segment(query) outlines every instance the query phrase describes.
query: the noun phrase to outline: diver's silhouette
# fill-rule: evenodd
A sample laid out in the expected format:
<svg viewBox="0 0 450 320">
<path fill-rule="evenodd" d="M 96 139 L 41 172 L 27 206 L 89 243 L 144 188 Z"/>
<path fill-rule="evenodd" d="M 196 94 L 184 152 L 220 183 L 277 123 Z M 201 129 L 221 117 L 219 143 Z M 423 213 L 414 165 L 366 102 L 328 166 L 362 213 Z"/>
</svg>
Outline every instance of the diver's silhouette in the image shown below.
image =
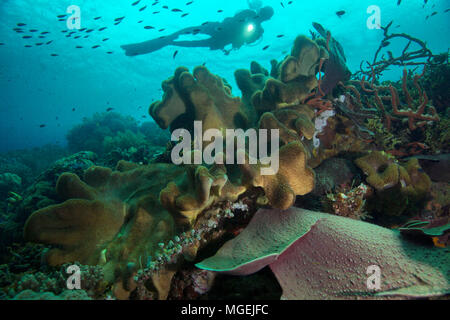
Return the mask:
<svg viewBox="0 0 450 320">
<path fill-rule="evenodd" d="M 196 27 L 189 27 L 176 32 L 168 36 L 150 40 L 144 42 L 120 46 L 125 50 L 127 56 L 133 56 L 151 53 L 169 45 L 184 47 L 207 47 L 211 50 L 222 50 L 227 54 L 231 51 L 224 48 L 231 44 L 233 49 L 238 49 L 244 45 L 253 43 L 263 36 L 264 30 L 261 26 L 261 23 L 270 19 L 274 15 L 274 11 L 271 7 L 267 6 L 257 11 L 247 9 L 239 12 L 233 17 L 224 19 L 222 22 L 208 22 Z M 188 34 L 202 34 L 209 35 L 210 38 L 200 40 L 184 41 L 176 41 L 180 36 Z"/>
</svg>

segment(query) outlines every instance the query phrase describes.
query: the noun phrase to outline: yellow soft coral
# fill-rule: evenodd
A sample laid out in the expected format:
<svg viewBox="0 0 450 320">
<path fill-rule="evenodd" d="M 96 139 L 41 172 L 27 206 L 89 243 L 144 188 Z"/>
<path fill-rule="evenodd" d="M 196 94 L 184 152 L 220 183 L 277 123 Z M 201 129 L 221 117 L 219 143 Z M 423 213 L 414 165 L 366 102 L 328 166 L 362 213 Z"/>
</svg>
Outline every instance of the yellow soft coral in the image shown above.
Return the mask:
<svg viewBox="0 0 450 320">
<path fill-rule="evenodd" d="M 194 121 L 202 121 L 204 131 L 212 128 L 221 130 L 245 127 L 247 123 L 246 116 L 241 110 L 241 102 L 240 98 L 232 96 L 230 88 L 226 85 L 220 77 L 210 73 L 206 67 L 201 66 L 195 68 L 191 75 L 186 68 L 178 68 L 172 78 L 164 82 L 162 87 L 165 92 L 163 100 L 153 103 L 150 108 L 150 114 L 160 126 L 164 129 L 170 126 L 181 127 L 187 129 L 191 129 Z M 178 119 L 184 120 L 177 122 Z"/>
<path fill-rule="evenodd" d="M 261 165 L 256 166 L 247 164 L 241 165 L 241 168 L 243 176 L 242 180 L 254 187 L 260 187 L 264 190 L 265 194 L 269 201 L 268 204 L 274 208 L 285 210 L 293 205 L 297 195 L 304 195 L 310 192 L 314 189 L 314 180 L 315 178 L 313 170 L 307 166 L 307 154 L 303 146 L 300 142 L 292 142 L 280 148 L 279 159 L 279 170 L 276 174 L 268 175 L 261 175 Z"/>
</svg>

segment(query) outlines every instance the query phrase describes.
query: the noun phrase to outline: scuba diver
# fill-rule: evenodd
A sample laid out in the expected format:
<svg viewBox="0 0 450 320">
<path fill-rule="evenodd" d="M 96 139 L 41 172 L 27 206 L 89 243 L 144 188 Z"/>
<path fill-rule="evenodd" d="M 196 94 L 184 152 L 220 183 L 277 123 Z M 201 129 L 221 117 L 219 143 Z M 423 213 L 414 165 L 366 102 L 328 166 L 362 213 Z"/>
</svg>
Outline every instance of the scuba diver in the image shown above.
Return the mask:
<svg viewBox="0 0 450 320">
<path fill-rule="evenodd" d="M 261 25 L 262 22 L 270 20 L 274 13 L 274 11 L 269 5 L 256 10 L 249 9 L 238 12 L 235 16 L 225 19 L 221 22 L 206 22 L 199 26 L 186 28 L 176 32 L 168 36 L 158 38 L 143 42 L 120 46 L 124 49 L 127 56 L 135 56 L 150 53 L 158 50 L 169 45 L 183 47 L 207 47 L 211 50 L 222 50 L 227 56 L 232 49 L 236 50 L 240 48 L 245 44 L 250 44 L 255 42 L 262 37 L 264 30 Z M 180 36 L 190 34 L 194 35 L 201 34 L 208 35 L 209 38 L 200 40 L 182 41 L 176 41 Z M 225 49 L 227 45 L 232 45 L 231 49 Z"/>
</svg>

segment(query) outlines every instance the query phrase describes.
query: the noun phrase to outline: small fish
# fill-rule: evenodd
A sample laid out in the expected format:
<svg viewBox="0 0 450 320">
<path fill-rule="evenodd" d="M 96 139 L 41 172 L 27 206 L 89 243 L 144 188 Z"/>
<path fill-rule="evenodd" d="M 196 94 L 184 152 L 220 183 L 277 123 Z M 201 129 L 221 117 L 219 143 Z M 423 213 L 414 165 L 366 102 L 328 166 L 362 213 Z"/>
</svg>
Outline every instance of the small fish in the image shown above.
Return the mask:
<svg viewBox="0 0 450 320">
<path fill-rule="evenodd" d="M 92 49 L 95 49 L 100 47 L 100 45 L 96 45 L 92 46 Z"/>
<path fill-rule="evenodd" d="M 6 45 L 2 42 L 0 42 L 0 46 Z"/>
<path fill-rule="evenodd" d="M 62 15 L 58 15 L 57 18 L 62 19 L 60 18 L 64 18 L 68 15 L 66 14 L 60 14 Z"/>
<path fill-rule="evenodd" d="M 401 0 L 398 0 L 397 2 L 397 6 L 399 6 L 401 4 Z"/>
<path fill-rule="evenodd" d="M 26 36 L 21 37 L 24 39 L 29 39 L 33 37 L 31 36 L 26 35 Z"/>
<path fill-rule="evenodd" d="M 36 29 L 31 29 L 28 31 L 33 33 L 39 31 Z"/>
<path fill-rule="evenodd" d="M 45 44 L 48 45 L 52 43 L 54 41 L 52 40 L 49 41 Z"/>
<path fill-rule="evenodd" d="M 140 3 L 140 0 L 136 1 L 133 3 L 132 2 L 132 6 L 135 6 Z"/>
<path fill-rule="evenodd" d="M 104 42 L 109 40 L 109 38 L 104 38 L 102 41 Z"/>
<path fill-rule="evenodd" d="M 119 17 L 114 19 L 114 21 L 122 21 L 125 17 L 124 15 L 123 17 Z"/>
<path fill-rule="evenodd" d="M 38 127 L 43 128 L 47 126 L 44 124 L 42 124 Z"/>
<path fill-rule="evenodd" d="M 449 9 L 447 9 L 443 12 L 446 13 L 450 11 L 450 7 Z"/>
<path fill-rule="evenodd" d="M 204 26 L 208 24 L 210 22 L 205 22 L 200 25 L 203 26 Z"/>
<path fill-rule="evenodd" d="M 173 55 L 173 59 L 175 59 L 178 53 L 178 50 L 176 50 Z"/>
<path fill-rule="evenodd" d="M 45 39 L 46 37 L 42 35 L 38 36 L 39 39 Z"/>
<path fill-rule="evenodd" d="M 263 48 L 262 50 L 264 51 L 267 50 L 270 46 L 271 45 L 267 45 L 264 47 Z"/>
<path fill-rule="evenodd" d="M 106 111 L 109 112 L 115 109 L 111 107 L 109 108 L 107 108 Z"/>
<path fill-rule="evenodd" d="M 188 2 L 184 5 L 188 6 L 192 4 L 193 2 L 194 1 L 190 1 Z"/>
<path fill-rule="evenodd" d="M 28 48 L 32 48 L 32 45 L 26 45 L 23 47 Z"/>
<path fill-rule="evenodd" d="M 166 5 L 164 5 L 163 7 L 164 9 L 168 9 L 170 8 Z"/>
<path fill-rule="evenodd" d="M 60 56 L 58 54 L 54 53 L 51 54 L 52 57 L 55 57 Z"/>
<path fill-rule="evenodd" d="M 109 54 L 113 54 L 113 52 L 111 51 L 109 51 L 105 53 Z"/>
<path fill-rule="evenodd" d="M 95 17 L 94 20 L 98 20 L 101 19 L 101 16 L 97 17 Z"/>
<path fill-rule="evenodd" d="M 84 47 L 82 46 L 77 46 L 74 48 L 78 49 L 82 49 Z"/>
<path fill-rule="evenodd" d="M 37 46 L 41 46 L 45 43 L 38 43 L 34 44 Z"/>
<path fill-rule="evenodd" d="M 63 22 L 61 21 L 66 21 L 66 19 L 62 18 L 63 19 L 58 19 L 58 21 Z"/>
<path fill-rule="evenodd" d="M 221 13 L 224 11 L 220 9 L 216 12 Z"/>
<path fill-rule="evenodd" d="M 285 8 L 284 4 L 281 2 L 280 1 L 280 5 L 283 7 L 281 8 Z"/>
<path fill-rule="evenodd" d="M 103 27 L 99 29 L 97 30 L 99 31 L 103 31 L 107 29 L 107 27 Z"/>
<path fill-rule="evenodd" d="M 181 15 L 181 18 L 186 17 L 188 14 L 189 16 L 189 13 L 185 13 Z"/>
<path fill-rule="evenodd" d="M 86 28 L 82 28 L 78 30 L 81 32 L 82 32 L 88 29 Z"/>
<path fill-rule="evenodd" d="M 165 28 L 161 28 L 163 29 L 159 29 L 158 32 L 162 32 L 165 31 Z"/>
<path fill-rule="evenodd" d="M 159 11 L 156 11 L 152 12 L 152 14 L 157 14 L 161 12 Z"/>
<path fill-rule="evenodd" d="M 17 23 L 18 28 L 19 27 L 26 26 L 26 24 L 24 23 Z"/>
<path fill-rule="evenodd" d="M 74 39 L 78 39 L 82 37 L 80 36 L 75 36 Z"/>
<path fill-rule="evenodd" d="M 148 30 L 151 29 L 156 29 L 152 26 L 146 26 L 143 28 Z"/>
<path fill-rule="evenodd" d="M 143 23 L 143 20 L 141 20 L 137 22 L 138 24 Z"/>
<path fill-rule="evenodd" d="M 439 12 L 434 11 L 430 16 L 433 16 L 437 14 Z"/>
<path fill-rule="evenodd" d="M 72 108 L 72 112 L 75 112 L 76 110 L 76 108 Z"/>
<path fill-rule="evenodd" d="M 87 35 L 82 38 L 87 38 L 85 39 L 89 38 L 89 35 Z"/>
<path fill-rule="evenodd" d="M 282 34 L 279 35 L 277 35 L 277 38 L 281 38 L 285 36 Z"/>
<path fill-rule="evenodd" d="M 145 6 L 139 9 L 140 12 L 144 11 L 147 7 L 148 6 Z"/>
<path fill-rule="evenodd" d="M 174 12 L 182 12 L 182 10 L 177 8 L 175 8 L 170 11 Z"/>
<path fill-rule="evenodd" d="M 343 10 L 342 10 L 341 11 L 337 11 L 336 14 L 338 17 L 344 16 L 343 15 L 347 12 Z"/>
<path fill-rule="evenodd" d="M 90 29 L 86 30 L 86 33 L 90 33 L 94 31 L 94 29 Z"/>
<path fill-rule="evenodd" d="M 45 35 L 50 33 L 51 32 L 44 31 L 40 33 L 43 35 Z"/>
</svg>

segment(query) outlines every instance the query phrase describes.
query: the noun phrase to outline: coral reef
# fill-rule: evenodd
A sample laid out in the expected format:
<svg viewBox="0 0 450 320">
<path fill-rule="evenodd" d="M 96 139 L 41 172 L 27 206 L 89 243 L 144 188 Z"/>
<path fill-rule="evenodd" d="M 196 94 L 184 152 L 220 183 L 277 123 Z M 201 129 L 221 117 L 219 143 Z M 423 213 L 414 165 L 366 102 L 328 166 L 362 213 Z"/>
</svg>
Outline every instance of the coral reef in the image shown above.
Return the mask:
<svg viewBox="0 0 450 320">
<path fill-rule="evenodd" d="M 448 164 L 447 121 L 442 108 L 435 110 L 426 92 L 437 96 L 442 87 L 430 89 L 428 65 L 420 75 L 405 71 L 400 82 L 379 83 L 377 77 L 384 69 L 384 64 L 375 65 L 361 79 L 348 81 L 350 76 L 342 46 L 324 27 L 315 22 L 313 37 L 297 36 L 289 54 L 281 61 L 272 60 L 270 72 L 257 62 L 251 62 L 250 70 L 240 69 L 234 75 L 243 98 L 234 96 L 227 81 L 202 66 L 190 70 L 178 67 L 173 76 L 162 83 L 163 97 L 150 105 L 149 114 L 156 122 L 143 122 L 112 112 L 96 114 L 71 130 L 67 136 L 70 151 L 78 153 L 41 168 L 33 184 L 21 175 L 36 169 L 18 156 L 0 169 L 0 184 L 6 201 L 0 201 L 0 258 L 0 296 L 12 299 L 214 299 L 228 283 L 227 297 L 278 298 L 306 298 L 326 299 L 435 297 L 448 293 L 448 264 L 442 247 L 447 245 L 449 224 L 435 225 L 436 220 L 448 217 L 448 179 L 444 173 Z M 202 121 L 202 130 L 262 129 L 272 137 L 274 129 L 279 131 L 280 148 L 264 156 L 278 156 L 277 170 L 266 162 L 259 145 L 259 160 L 247 144 L 233 146 L 234 161 L 174 165 L 171 158 L 177 141 L 170 142 L 170 132 L 183 128 L 193 133 L 195 121 Z M 367 290 L 366 267 L 376 264 L 389 274 L 379 291 Z M 66 266 L 75 263 L 83 269 L 82 290 L 66 291 Z M 220 270 L 238 275 L 259 272 L 246 280 L 242 292 L 228 292 L 241 289 L 243 284 L 215 272 Z M 416 240 L 424 236 L 431 247 L 407 241 L 406 233 Z M 215 149 L 215 159 L 225 160 L 225 154 Z M 402 225 L 401 233 L 374 224 L 392 227 Z M 184 156 L 194 158 L 197 150 Z M 253 279 L 261 279 L 261 284 L 251 283 Z"/>
<path fill-rule="evenodd" d="M 337 215 L 354 219 L 358 220 L 362 220 L 367 217 L 367 213 L 364 207 L 365 203 L 365 199 L 371 191 L 369 187 L 363 183 L 358 186 L 349 190 L 343 188 L 335 193 L 327 194 L 326 202 L 326 206 L 329 207 L 329 212 Z"/>
</svg>

